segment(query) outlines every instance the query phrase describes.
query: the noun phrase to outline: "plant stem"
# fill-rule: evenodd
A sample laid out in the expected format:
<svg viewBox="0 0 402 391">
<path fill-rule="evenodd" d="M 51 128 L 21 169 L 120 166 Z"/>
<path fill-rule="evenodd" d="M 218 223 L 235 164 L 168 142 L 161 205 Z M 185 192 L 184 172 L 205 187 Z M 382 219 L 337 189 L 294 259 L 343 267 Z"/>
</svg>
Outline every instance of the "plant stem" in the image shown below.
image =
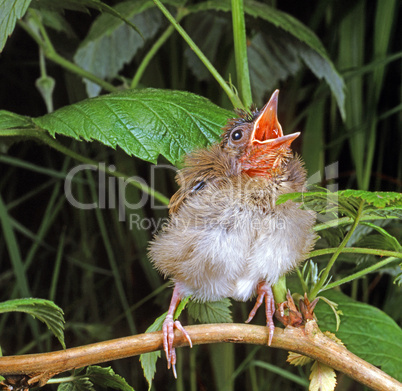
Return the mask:
<svg viewBox="0 0 402 391">
<path fill-rule="evenodd" d="M 345 217 L 341 218 L 337 218 L 324 223 L 318 224 L 313 227 L 313 230 L 316 232 L 326 229 L 339 226 L 341 225 L 345 225 L 353 223 L 353 219 L 350 217 Z M 360 218 L 360 222 L 365 221 L 379 220 L 390 219 L 396 219 L 399 217 L 393 216 L 385 216 L 387 217 L 369 215 L 365 215 Z M 320 251 L 322 250 L 317 250 Z"/>
<path fill-rule="evenodd" d="M 402 252 L 378 249 L 366 248 L 351 247 L 347 247 L 342 249 L 341 253 L 369 254 L 379 256 L 387 256 L 391 257 L 402 258 Z M 317 256 L 335 253 L 339 248 L 327 248 L 325 249 L 315 250 L 308 254 L 307 258 L 317 257 Z"/>
<path fill-rule="evenodd" d="M 342 218 L 336 218 L 327 222 L 315 225 L 313 229 L 314 229 L 315 232 L 325 229 L 342 225 L 348 224 L 353 222 L 353 219 L 349 217 L 344 217 Z"/>
<path fill-rule="evenodd" d="M 55 50 L 50 40 L 47 35 L 43 26 L 39 19 L 35 13 L 31 13 L 32 19 L 34 21 L 42 35 L 42 37 L 38 36 L 32 29 L 29 25 L 22 20 L 18 21 L 19 25 L 31 36 L 42 49 L 45 56 L 50 60 L 56 63 L 69 71 L 89 80 L 99 85 L 105 90 L 109 92 L 114 92 L 118 90 L 118 88 L 82 68 L 60 56 Z"/>
<path fill-rule="evenodd" d="M 356 228 L 359 222 L 363 210 L 364 202 L 362 200 L 359 206 L 357 212 L 354 222 L 349 231 L 343 240 L 334 253 L 325 269 L 324 269 L 322 274 L 319 280 L 316 284 L 311 291 L 309 295 L 309 299 L 312 300 L 316 297 L 327 280 L 330 271 L 333 265 L 340 254 L 345 247 Z"/>
<path fill-rule="evenodd" d="M 169 204 L 169 199 L 162 194 L 152 188 L 148 186 L 143 183 L 135 181 L 131 178 L 124 174 L 117 171 L 111 171 L 104 165 L 100 165 L 95 161 L 85 157 L 69 149 L 55 140 L 49 136 L 43 133 L 39 133 L 35 136 L 51 147 L 66 155 L 71 157 L 76 160 L 93 166 L 109 175 L 124 179 L 124 180 L 131 179 L 126 182 L 136 187 L 148 194 L 155 199 L 161 202 L 162 204 L 167 205 Z"/>
<path fill-rule="evenodd" d="M 239 98 L 229 86 L 219 73 L 207 58 L 204 54 L 186 32 L 179 24 L 162 3 L 158 0 L 153 0 L 156 5 L 162 12 L 169 21 L 179 33 L 187 43 L 190 47 L 203 63 L 216 80 L 227 95 L 235 108 L 245 109 L 244 105 Z"/>
<path fill-rule="evenodd" d="M 67 376 L 69 377 L 57 378 L 49 379 L 46 384 L 54 384 L 65 383 L 69 383 L 76 380 L 82 376 Z"/>
<path fill-rule="evenodd" d="M 308 292 L 308 287 L 306 283 L 300 270 L 300 268 L 298 268 L 297 267 L 296 272 L 299 278 L 300 282 L 302 286 L 302 290 L 305 292 Z"/>
<path fill-rule="evenodd" d="M 321 289 L 321 292 L 327 290 L 328 290 L 346 283 L 370 273 L 383 267 L 401 258 L 393 257 L 389 257 L 371 266 L 357 272 L 344 278 L 334 282 L 327 285 Z"/>
<path fill-rule="evenodd" d="M 105 90 L 109 92 L 115 92 L 119 90 L 119 89 L 106 81 L 96 76 L 92 73 L 86 70 L 67 60 L 55 52 L 51 52 L 47 53 L 45 50 L 45 54 L 48 59 L 58 64 L 69 71 L 76 74 L 97 84 Z"/>
<path fill-rule="evenodd" d="M 155 55 L 159 49 L 167 40 L 172 34 L 175 30 L 175 27 L 171 24 L 153 45 L 149 51 L 143 59 L 136 72 L 131 83 L 130 88 L 136 88 L 146 68 L 151 60 Z M 184 9 L 180 9 L 176 18 L 176 21 L 179 22 L 187 13 Z"/>
<path fill-rule="evenodd" d="M 240 96 L 245 106 L 248 108 L 252 105 L 252 98 L 248 63 L 247 44 L 243 0 L 231 0 L 232 8 L 232 21 L 234 45 L 235 59 L 237 78 L 237 83 L 239 87 Z"/>
</svg>

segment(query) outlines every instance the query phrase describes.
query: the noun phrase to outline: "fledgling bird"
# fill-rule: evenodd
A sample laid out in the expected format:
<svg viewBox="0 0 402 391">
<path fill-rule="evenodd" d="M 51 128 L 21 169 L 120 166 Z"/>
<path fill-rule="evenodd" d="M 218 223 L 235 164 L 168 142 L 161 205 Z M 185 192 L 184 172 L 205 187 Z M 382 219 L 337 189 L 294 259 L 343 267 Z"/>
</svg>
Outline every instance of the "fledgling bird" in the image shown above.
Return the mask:
<svg viewBox="0 0 402 391">
<path fill-rule="evenodd" d="M 275 311 L 275 304 L 271 286 L 282 276 L 296 267 L 313 247 L 316 237 L 312 230 L 316 218 L 313 212 L 300 209 L 297 204 L 290 201 L 276 206 L 277 197 L 281 194 L 305 190 L 306 173 L 300 158 L 294 155 L 289 145 L 300 133 L 284 135 L 277 118 L 278 89 L 276 90 L 262 110 L 250 113 L 240 112 L 241 117 L 229 120 L 223 131 L 221 142 L 208 148 L 195 151 L 185 157 L 184 168 L 179 171 L 176 178 L 180 187 L 170 200 L 170 221 L 155 237 L 150 245 L 149 253 L 152 263 L 166 277 L 173 281 L 174 289 L 167 316 L 163 325 L 164 347 L 169 369 L 172 365 L 175 377 L 176 354 L 173 345 L 175 328 L 181 330 L 191 346 L 191 339 L 178 320 L 173 320 L 174 312 L 181 300 L 191 294 L 193 300 L 206 301 L 217 301 L 228 297 L 240 301 L 246 301 L 257 294 L 257 301 L 246 322 L 251 321 L 260 305 L 265 300 L 267 325 L 269 329 L 269 345 L 272 340 L 274 329 L 273 315 Z"/>
</svg>

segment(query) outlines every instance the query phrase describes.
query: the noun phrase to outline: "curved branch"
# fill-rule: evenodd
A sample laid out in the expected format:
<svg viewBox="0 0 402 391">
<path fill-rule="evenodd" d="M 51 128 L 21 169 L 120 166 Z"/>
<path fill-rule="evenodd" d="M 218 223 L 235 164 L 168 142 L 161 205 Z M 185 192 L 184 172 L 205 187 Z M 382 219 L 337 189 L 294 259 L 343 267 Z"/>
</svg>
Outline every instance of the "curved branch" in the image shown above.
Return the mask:
<svg viewBox="0 0 402 391">
<path fill-rule="evenodd" d="M 76 368 L 133 356 L 162 349 L 162 332 L 152 332 L 93 344 L 50 353 L 0 357 L 0 375 L 25 375 L 34 376 L 39 385 L 43 385 L 51 377 L 59 373 Z M 375 390 L 401 390 L 402 384 L 377 368 L 358 357 L 339 344 L 324 335 L 319 329 L 315 321 L 308 321 L 305 328 L 295 328 L 289 326 L 285 329 L 276 328 L 271 347 L 294 351 L 310 357 L 344 373 L 359 382 Z M 240 324 L 209 324 L 185 327 L 194 345 L 223 342 L 234 343 L 244 343 L 260 345 L 267 345 L 268 337 L 268 329 L 263 326 L 259 326 Z M 187 342 L 180 332 L 176 330 L 175 341 L 175 347 L 188 346 Z"/>
</svg>

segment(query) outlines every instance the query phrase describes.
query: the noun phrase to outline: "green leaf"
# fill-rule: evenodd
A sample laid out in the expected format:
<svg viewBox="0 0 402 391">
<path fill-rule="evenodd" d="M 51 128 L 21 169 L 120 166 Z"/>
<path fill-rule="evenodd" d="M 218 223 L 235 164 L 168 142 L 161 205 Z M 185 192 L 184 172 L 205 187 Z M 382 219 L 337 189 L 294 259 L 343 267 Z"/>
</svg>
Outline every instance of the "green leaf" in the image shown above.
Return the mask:
<svg viewBox="0 0 402 391">
<path fill-rule="evenodd" d="M 306 65 L 314 74 L 319 80 L 324 79 L 330 88 L 336 100 L 342 119 L 346 120 L 345 103 L 345 84 L 342 77 L 338 72 L 332 62 L 325 56 L 324 56 L 313 49 L 308 50 L 308 47 L 302 44 L 298 44 L 294 43 L 293 49 L 298 52 L 303 61 Z"/>
<path fill-rule="evenodd" d="M 62 383 L 58 386 L 57 391 L 95 391 L 93 384 L 87 377 L 79 377 L 70 382 Z"/>
<path fill-rule="evenodd" d="M 372 222 L 362 221 L 353 233 L 349 240 L 348 245 L 350 247 L 356 247 L 380 249 L 395 251 L 400 252 L 402 247 L 397 238 L 389 233 L 393 231 L 394 224 L 398 230 L 399 221 L 388 219 L 375 220 Z M 360 256 L 356 258 L 357 254 L 350 254 L 353 261 L 359 263 L 363 260 L 371 260 L 376 262 L 376 258 L 369 255 Z"/>
<path fill-rule="evenodd" d="M 267 93 L 271 91 L 277 86 L 279 81 L 285 80 L 290 76 L 294 75 L 300 70 L 301 62 L 299 57 L 289 44 L 288 34 L 283 32 L 278 29 L 275 29 L 278 34 L 275 36 L 275 40 L 269 38 L 268 34 L 257 33 L 250 41 L 247 49 L 249 60 L 250 76 L 254 99 L 255 102 L 261 102 L 266 97 Z"/>
<path fill-rule="evenodd" d="M 381 235 L 370 235 L 367 239 L 377 238 L 379 239 L 374 241 L 376 245 L 370 247 L 388 249 L 396 251 L 401 251 L 401 245 L 395 236 L 389 234 L 384 228 L 372 223 L 366 222 L 362 224 L 364 224 L 369 227 L 378 232 Z M 364 247 L 364 244 L 359 246 Z M 363 240 L 364 241 L 365 237 Z"/>
<path fill-rule="evenodd" d="M 134 389 L 128 384 L 124 378 L 114 372 L 111 367 L 88 366 L 84 375 L 83 371 L 83 367 L 73 371 L 73 375 L 71 377 L 72 381 L 61 383 L 58 388 L 58 391 L 95 391 L 93 384 L 96 384 L 102 387 L 116 389 L 124 391 L 134 391 Z"/>
<path fill-rule="evenodd" d="M 217 140 L 226 121 L 233 113 L 220 108 L 204 98 L 194 94 L 179 91 L 148 89 L 143 90 L 129 90 L 82 101 L 33 120 L 35 124 L 48 131 L 53 136 L 60 134 L 78 139 L 91 140 L 97 140 L 104 144 L 113 148 L 120 147 L 127 153 L 148 161 L 155 163 L 160 153 L 173 163 L 178 162 L 182 156 L 198 147 L 205 146 Z"/>
<path fill-rule="evenodd" d="M 0 313 L 13 312 L 22 312 L 27 313 L 45 323 L 48 327 L 58 339 L 65 350 L 66 347 L 64 341 L 64 322 L 63 311 L 59 307 L 49 300 L 33 298 L 28 298 L 26 299 L 20 299 L 10 300 L 0 303 Z"/>
<path fill-rule="evenodd" d="M 354 190 L 350 189 L 339 192 L 340 195 L 346 198 L 352 197 L 357 198 L 363 200 L 368 204 L 372 205 L 375 207 L 381 208 L 392 205 L 397 206 L 402 206 L 402 193 L 392 192 L 373 192 L 361 190 Z"/>
<path fill-rule="evenodd" d="M 140 32 L 141 30 L 142 37 L 123 20 L 109 14 L 101 14 L 92 25 L 90 31 L 85 39 L 80 45 L 74 57 L 76 64 L 102 79 L 111 79 L 115 77 L 123 66 L 130 61 L 140 48 L 144 46 L 146 40 L 152 38 L 161 26 L 162 16 L 160 12 L 156 9 L 148 9 L 155 5 L 151 0 L 146 1 L 138 0 L 136 1 L 128 1 L 118 4 L 114 9 L 118 15 L 122 15 L 135 25 Z M 90 97 L 97 96 L 102 88 L 90 81 L 84 80 L 87 85 L 87 92 Z"/>
<path fill-rule="evenodd" d="M 286 13 L 261 2 L 254 1 L 245 1 L 245 12 L 250 15 L 256 18 L 260 18 L 267 21 L 289 33 L 302 42 L 303 42 L 313 49 L 324 58 L 329 59 L 325 49 L 320 40 L 313 31 L 297 19 Z"/>
<path fill-rule="evenodd" d="M 226 298 L 222 300 L 215 302 L 204 302 L 190 301 L 188 305 L 188 311 L 191 317 L 196 320 L 200 321 L 202 323 L 232 323 L 232 318 L 230 308 L 231 304 L 230 299 Z"/>
<path fill-rule="evenodd" d="M 143 370 L 144 376 L 148 383 L 148 390 L 150 390 L 152 385 L 152 382 L 154 378 L 156 371 L 156 363 L 158 359 L 161 355 L 161 351 L 154 351 L 156 352 L 144 353 L 146 354 L 141 354 L 140 357 L 141 366 Z"/>
<path fill-rule="evenodd" d="M 161 351 L 158 350 L 153 352 L 141 354 L 140 357 L 141 366 L 143 370 L 144 376 L 147 381 L 149 386 L 148 390 L 150 390 L 152 385 L 152 381 L 156 372 L 156 363 L 158 359 L 161 355 Z M 152 325 L 147 328 L 146 332 L 152 332 L 161 330 L 162 326 L 168 312 L 166 312 L 160 316 L 154 321 Z"/>
<path fill-rule="evenodd" d="M 147 381 L 149 386 L 148 390 L 150 390 L 152 385 L 152 381 L 154 377 L 156 370 L 156 363 L 158 359 L 161 355 L 161 351 L 158 350 L 153 352 L 141 354 L 140 357 L 141 366 L 143 370 L 144 376 Z M 146 332 L 152 332 L 161 330 L 162 326 L 168 312 L 166 312 L 160 316 L 154 321 L 152 325 L 147 328 Z"/>
<path fill-rule="evenodd" d="M 264 31 L 264 34 L 258 33 L 251 41 L 248 49 L 250 68 L 250 74 L 253 90 L 256 97 L 261 101 L 281 80 L 285 80 L 290 76 L 295 75 L 300 69 L 303 61 L 310 70 L 320 79 L 324 79 L 330 87 L 334 95 L 337 99 L 339 108 L 343 116 L 344 102 L 344 84 L 342 79 L 327 56 L 323 56 L 321 52 L 309 46 L 304 42 L 295 37 L 294 33 L 290 33 L 279 28 L 272 28 Z"/>
<path fill-rule="evenodd" d="M 114 389 L 118 389 L 124 391 L 133 391 L 134 389 L 128 384 L 124 378 L 114 372 L 111 367 L 89 366 L 86 371 L 86 375 L 92 383 L 99 385 L 106 388 L 106 387 Z"/>
<path fill-rule="evenodd" d="M 302 202 L 305 209 L 312 209 L 319 213 L 323 213 L 329 210 L 348 216 L 353 217 L 357 208 L 362 201 L 364 201 L 363 215 L 381 215 L 381 209 L 384 209 L 384 215 L 397 215 L 402 212 L 402 193 L 392 192 L 373 192 L 358 190 L 345 190 L 336 192 L 332 192 L 325 190 L 300 193 L 299 192 L 284 194 L 278 197 L 277 204 L 281 204 L 289 200 L 296 202 Z"/>
<path fill-rule="evenodd" d="M 260 18 L 269 22 L 275 26 L 291 34 L 321 54 L 322 57 L 329 58 L 324 47 L 319 39 L 314 32 L 298 20 L 289 14 L 283 12 L 264 3 L 251 0 L 246 0 L 244 6 L 245 13 L 256 18 Z M 191 12 L 196 12 L 210 10 L 229 12 L 231 11 L 231 2 L 227 0 L 216 2 L 203 2 L 186 8 Z"/>
<path fill-rule="evenodd" d="M 63 32 L 69 38 L 76 38 L 76 35 L 73 29 L 62 14 L 57 12 L 45 9 L 40 8 L 40 14 L 44 25 L 58 32 Z"/>
<path fill-rule="evenodd" d="M 297 192 L 284 194 L 279 196 L 276 203 L 278 205 L 290 200 L 295 202 L 300 203 L 303 209 L 310 209 L 318 213 L 325 213 L 332 212 L 336 218 L 340 212 L 339 209 L 339 192 L 334 193 L 326 190 L 321 191 Z"/>
<path fill-rule="evenodd" d="M 7 39 L 12 33 L 15 27 L 16 21 L 24 15 L 28 8 L 32 0 L 0 0 L 0 53 L 5 45 Z"/>
<path fill-rule="evenodd" d="M 391 376 L 402 382 L 402 358 L 401 354 L 402 348 L 402 330 L 395 322 L 395 321 L 382 311 L 372 306 L 359 302 L 355 301 L 342 293 L 333 291 L 329 291 L 321 294 L 339 305 L 338 309 L 342 311 L 341 322 L 339 330 L 336 334 L 342 341 L 350 351 L 374 365 L 379 367 Z M 328 330 L 335 333 L 336 323 L 334 315 L 331 309 L 324 303 L 319 302 L 315 310 L 319 326 L 322 331 Z"/>
<path fill-rule="evenodd" d="M 179 317 L 181 313 L 185 308 L 189 302 L 191 296 L 187 296 L 187 297 L 180 301 L 179 305 L 177 306 L 174 316 L 175 321 Z"/>
<path fill-rule="evenodd" d="M 357 225 L 356 229 L 351 236 L 348 243 L 349 246 L 358 246 L 357 243 L 361 240 L 365 238 L 367 236 L 373 233 L 374 229 L 371 223 L 365 224 L 367 223 L 363 222 L 358 226 Z M 386 226 L 392 220 L 378 220 L 374 222 L 379 226 Z M 362 247 L 364 246 L 359 246 Z"/>
<path fill-rule="evenodd" d="M 73 29 L 72 31 L 61 18 L 47 13 L 50 11 L 54 11 L 64 13 L 64 9 L 89 13 L 89 7 L 111 15 L 122 21 L 135 30 L 141 35 L 141 31 L 122 14 L 112 7 L 100 0 L 65 0 L 61 1 L 47 0 L 37 0 L 32 4 L 32 8 L 36 8 L 40 10 L 42 18 L 44 16 L 44 23 L 50 27 L 54 28 L 59 31 L 65 31 L 69 36 L 71 32 L 74 35 Z M 52 20 L 48 20 L 49 15 Z"/>
<path fill-rule="evenodd" d="M 90 7 L 91 0 L 65 0 L 61 1 L 47 0 L 35 0 L 31 5 L 32 8 L 40 10 L 53 11 L 64 13 L 64 10 L 68 10 L 89 13 L 88 7 Z"/>
<path fill-rule="evenodd" d="M 373 220 L 377 218 L 390 219 L 402 219 L 402 206 L 395 205 L 395 206 L 380 208 L 382 209 L 374 209 L 367 211 L 365 211 L 364 215 L 364 219 L 371 219 Z"/>
<path fill-rule="evenodd" d="M 119 13 L 118 7 L 117 5 L 116 9 L 108 5 L 100 0 L 85 0 L 85 2 L 87 2 L 89 6 L 99 9 L 99 10 L 107 13 L 119 19 L 132 28 L 144 39 L 144 37 L 141 32 L 139 28 L 136 25 L 126 18 L 125 14 L 120 12 Z"/>
</svg>

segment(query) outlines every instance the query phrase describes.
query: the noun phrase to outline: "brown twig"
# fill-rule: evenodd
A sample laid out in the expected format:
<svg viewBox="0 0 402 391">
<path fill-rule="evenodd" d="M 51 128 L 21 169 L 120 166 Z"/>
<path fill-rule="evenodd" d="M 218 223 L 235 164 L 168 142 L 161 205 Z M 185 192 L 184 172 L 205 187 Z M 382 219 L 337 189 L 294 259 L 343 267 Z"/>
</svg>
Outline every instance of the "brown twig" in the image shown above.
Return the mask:
<svg viewBox="0 0 402 391">
<path fill-rule="evenodd" d="M 59 373 L 76 368 L 133 356 L 162 349 L 162 332 L 152 332 L 93 344 L 50 353 L 0 357 L 0 374 L 4 376 L 11 375 L 24 375 L 35 376 L 36 385 L 43 385 L 51 377 Z M 308 321 L 305 327 L 294 328 L 289 326 L 285 329 L 276 328 L 271 347 L 279 348 L 300 353 L 317 360 L 345 374 L 359 382 L 375 390 L 402 390 L 402 384 L 377 368 L 358 357 L 323 334 L 319 329 L 315 321 Z M 186 327 L 194 345 L 223 342 L 267 345 L 268 337 L 268 328 L 261 326 L 238 324 L 206 324 Z M 187 342 L 180 332 L 176 331 L 175 340 L 175 347 L 188 346 Z"/>
</svg>

